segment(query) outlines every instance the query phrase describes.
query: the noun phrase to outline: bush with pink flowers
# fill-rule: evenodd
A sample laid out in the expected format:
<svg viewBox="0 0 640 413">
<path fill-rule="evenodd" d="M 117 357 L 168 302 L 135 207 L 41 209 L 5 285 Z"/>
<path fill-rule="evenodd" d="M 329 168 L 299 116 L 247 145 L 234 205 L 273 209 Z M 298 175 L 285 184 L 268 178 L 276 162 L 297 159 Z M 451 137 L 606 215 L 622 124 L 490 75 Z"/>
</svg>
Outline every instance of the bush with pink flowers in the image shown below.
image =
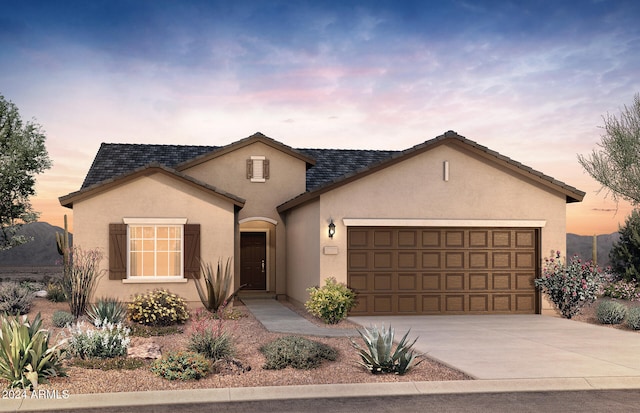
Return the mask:
<svg viewBox="0 0 640 413">
<path fill-rule="evenodd" d="M 584 262 L 576 256 L 572 257 L 568 263 L 562 261 L 560 251 L 552 252 L 551 257 L 545 259 L 545 264 L 541 278 L 535 279 L 535 285 L 544 293 L 548 295 L 550 299 L 564 317 L 569 319 L 580 312 L 583 306 L 594 302 L 601 290 L 605 277 L 602 271 L 590 261 Z"/>
</svg>

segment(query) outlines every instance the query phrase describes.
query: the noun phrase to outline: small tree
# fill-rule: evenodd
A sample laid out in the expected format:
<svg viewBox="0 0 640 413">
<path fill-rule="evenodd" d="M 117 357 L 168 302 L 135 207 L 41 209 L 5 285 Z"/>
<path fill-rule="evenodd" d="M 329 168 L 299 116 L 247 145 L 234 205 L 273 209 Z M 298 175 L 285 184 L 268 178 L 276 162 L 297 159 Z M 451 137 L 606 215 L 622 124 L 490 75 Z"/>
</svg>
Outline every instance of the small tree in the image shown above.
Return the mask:
<svg viewBox="0 0 640 413">
<path fill-rule="evenodd" d="M 632 281 L 636 282 L 640 281 L 640 210 L 633 210 L 630 215 L 626 218 L 624 226 L 619 228 L 620 240 L 614 243 L 609 254 L 612 269 L 615 274 L 621 277 L 626 281 Z"/>
<path fill-rule="evenodd" d="M 29 241 L 23 236 L 17 234 L 19 227 L 23 224 L 35 221 L 38 215 L 32 208 L 29 197 L 35 194 L 34 188 L 36 175 L 51 167 L 51 163 L 45 145 L 45 136 L 40 125 L 33 122 L 23 123 L 17 107 L 12 102 L 5 100 L 4 96 L 0 95 L 0 250 L 5 250 Z"/>
<path fill-rule="evenodd" d="M 611 194 L 614 200 L 624 199 L 635 205 L 640 204 L 640 94 L 635 94 L 632 107 L 624 106 L 619 118 L 608 114 L 603 118 L 605 132 L 599 145 L 601 149 L 593 151 L 589 158 L 578 154 L 578 159 L 583 168 Z"/>
</svg>

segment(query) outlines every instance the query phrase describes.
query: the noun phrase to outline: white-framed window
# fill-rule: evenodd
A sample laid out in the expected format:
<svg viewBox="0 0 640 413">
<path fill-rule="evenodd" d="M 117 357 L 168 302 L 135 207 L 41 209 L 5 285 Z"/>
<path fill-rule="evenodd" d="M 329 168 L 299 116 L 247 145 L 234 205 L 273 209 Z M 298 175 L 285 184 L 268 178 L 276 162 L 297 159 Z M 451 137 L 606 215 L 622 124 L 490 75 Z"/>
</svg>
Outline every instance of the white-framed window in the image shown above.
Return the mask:
<svg viewBox="0 0 640 413">
<path fill-rule="evenodd" d="M 184 277 L 184 225 L 187 219 L 147 218 L 127 218 L 123 220 L 127 227 L 127 279 L 175 279 Z"/>
<path fill-rule="evenodd" d="M 247 170 L 247 179 L 249 179 L 253 182 L 266 182 L 267 179 L 269 179 L 269 160 L 264 156 L 251 156 L 251 158 L 247 160 L 246 168 Z"/>
</svg>

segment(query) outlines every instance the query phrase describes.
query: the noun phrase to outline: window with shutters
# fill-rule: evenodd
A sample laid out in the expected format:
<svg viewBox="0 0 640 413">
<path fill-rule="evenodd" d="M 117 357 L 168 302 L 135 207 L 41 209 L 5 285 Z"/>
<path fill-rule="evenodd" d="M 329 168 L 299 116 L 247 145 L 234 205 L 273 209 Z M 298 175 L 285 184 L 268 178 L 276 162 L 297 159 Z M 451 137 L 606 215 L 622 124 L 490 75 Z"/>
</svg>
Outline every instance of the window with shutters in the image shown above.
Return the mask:
<svg viewBox="0 0 640 413">
<path fill-rule="evenodd" d="M 126 283 L 153 282 L 186 282 L 187 279 L 200 278 L 200 224 L 186 223 L 186 219 L 171 219 L 125 218 L 123 223 L 115 223 L 109 224 L 109 280 L 121 280 Z"/>
<path fill-rule="evenodd" d="M 266 182 L 267 179 L 269 179 L 269 160 L 262 156 L 251 156 L 251 158 L 247 159 L 247 163 L 246 167 L 247 171 L 247 179 L 249 179 L 253 182 Z"/>
<path fill-rule="evenodd" d="M 124 219 L 127 226 L 127 278 L 131 279 L 140 277 L 167 278 L 184 278 L 184 272 L 184 219 Z"/>
</svg>

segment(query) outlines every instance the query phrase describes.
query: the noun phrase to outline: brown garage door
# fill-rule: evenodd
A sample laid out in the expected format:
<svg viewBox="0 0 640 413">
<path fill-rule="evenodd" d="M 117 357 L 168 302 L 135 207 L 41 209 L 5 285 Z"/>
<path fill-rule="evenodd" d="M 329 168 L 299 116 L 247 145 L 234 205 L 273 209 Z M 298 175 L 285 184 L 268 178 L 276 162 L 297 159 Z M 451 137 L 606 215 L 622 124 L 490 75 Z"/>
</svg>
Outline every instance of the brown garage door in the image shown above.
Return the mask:
<svg viewBox="0 0 640 413">
<path fill-rule="evenodd" d="M 351 315 L 431 314 L 539 313 L 539 302 L 533 281 L 537 273 L 538 253 L 538 228 L 427 228 L 349 227 L 348 232 L 348 285 L 358 293 L 358 303 Z"/>
</svg>

